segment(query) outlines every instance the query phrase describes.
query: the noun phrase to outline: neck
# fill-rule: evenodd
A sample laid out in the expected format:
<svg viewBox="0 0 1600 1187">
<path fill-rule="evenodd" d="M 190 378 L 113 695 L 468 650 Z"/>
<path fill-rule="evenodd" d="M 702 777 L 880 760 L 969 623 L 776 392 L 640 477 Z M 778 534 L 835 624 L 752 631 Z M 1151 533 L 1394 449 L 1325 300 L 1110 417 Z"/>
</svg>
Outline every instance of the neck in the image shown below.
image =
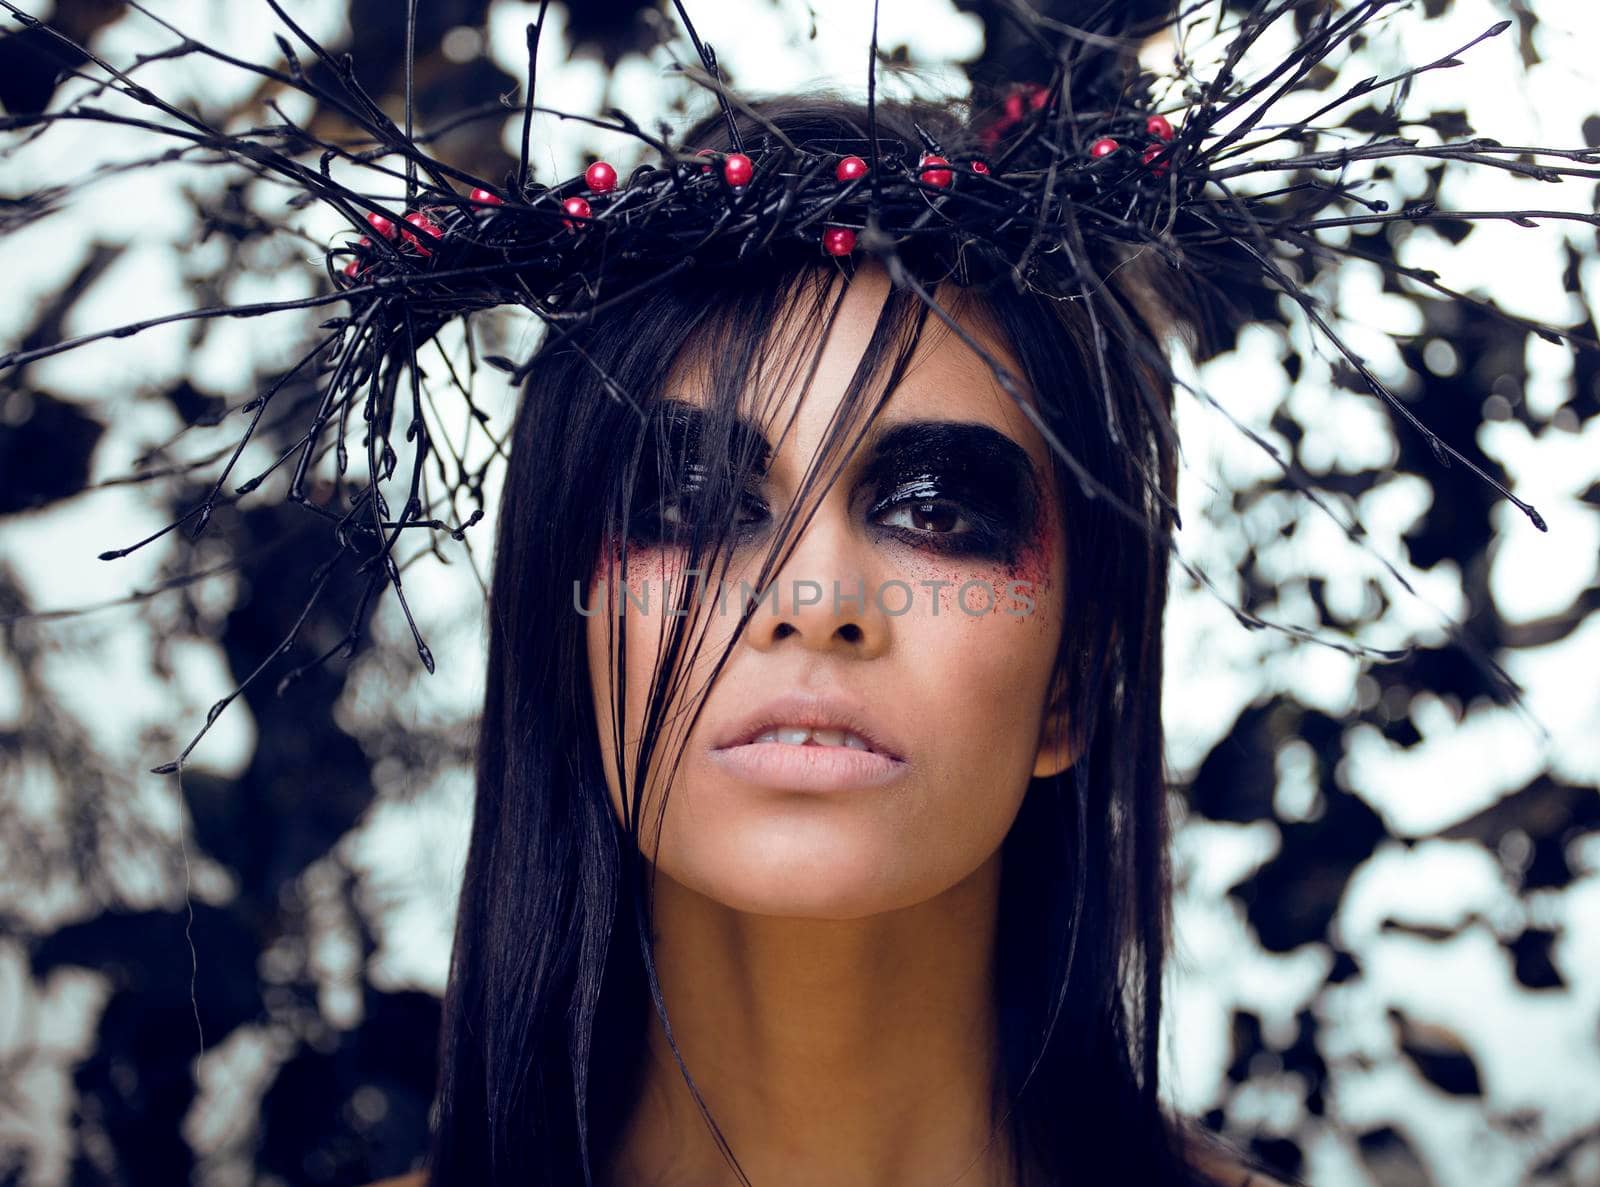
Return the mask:
<svg viewBox="0 0 1600 1187">
<path fill-rule="evenodd" d="M 845 921 L 758 916 L 732 911 L 658 873 L 654 907 L 656 964 L 670 1027 L 691 1077 L 749 1181 L 769 1187 L 825 1182 L 843 1187 L 892 1182 L 937 1184 L 941 1187 L 1009 1187 L 1009 1146 L 1002 1136 L 990 1142 L 996 1026 L 992 975 L 1001 863 L 998 852 L 968 878 L 934 898 L 905 909 Z M 706 1187 L 740 1182 L 718 1149 L 685 1082 L 652 1005 L 644 1082 L 607 1179 L 615 1187 L 644 1183 Z"/>
</svg>

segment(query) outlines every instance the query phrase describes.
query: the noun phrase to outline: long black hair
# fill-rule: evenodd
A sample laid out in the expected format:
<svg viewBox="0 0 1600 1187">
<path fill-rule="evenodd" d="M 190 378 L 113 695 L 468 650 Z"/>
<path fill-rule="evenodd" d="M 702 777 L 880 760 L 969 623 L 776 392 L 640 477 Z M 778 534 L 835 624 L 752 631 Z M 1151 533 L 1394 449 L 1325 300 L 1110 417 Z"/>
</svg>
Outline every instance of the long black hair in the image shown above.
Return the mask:
<svg viewBox="0 0 1600 1187">
<path fill-rule="evenodd" d="M 689 617 L 674 619 L 631 770 L 619 823 L 608 794 L 575 579 L 586 579 L 628 527 L 663 437 L 657 417 L 669 368 L 692 350 L 707 364 L 707 435 L 697 446 L 713 489 L 741 490 L 753 461 L 717 435 L 755 376 L 806 373 L 803 360 L 770 357 L 772 327 L 796 311 L 824 337 L 853 264 L 821 255 L 815 241 L 758 245 L 739 265 L 675 276 L 541 348 L 516 417 L 498 532 L 489 617 L 487 685 L 477 757 L 477 795 L 445 1004 L 430 1183 L 435 1187 L 575 1187 L 601 1175 L 635 1098 L 647 1030 L 661 1004 L 650 953 L 648 860 L 641 851 L 640 795 L 693 652 Z M 1012 350 L 1055 463 L 1066 539 L 1065 630 L 1053 681 L 1082 742 L 1081 758 L 1058 777 L 1032 780 L 1003 849 L 996 985 L 999 1024 L 995 1119 L 1014 1149 L 1019 1183 L 1200 1183 L 1184 1162 L 1181 1126 L 1158 1097 L 1158 1042 L 1170 899 L 1168 796 L 1161 721 L 1162 635 L 1176 470 L 1169 380 L 1160 363 L 1171 303 L 1156 265 L 1107 255 L 1088 241 L 1076 260 L 1044 255 L 1024 277 L 950 245 L 901 244 L 888 260 L 894 285 L 807 488 L 894 385 L 927 327 L 963 334 L 929 305 L 986 318 Z M 869 136 L 866 106 L 828 95 L 761 100 L 738 116 L 742 138 L 779 130 L 793 140 L 856 154 Z M 973 143 L 962 104 L 878 102 L 875 135 L 918 152 L 919 128 L 953 148 Z M 696 505 L 690 555 L 720 554 L 729 534 L 728 508 L 712 498 Z M 685 145 L 729 152 L 735 145 L 720 115 L 689 130 Z M 1047 290 L 1071 267 L 1081 291 L 1069 300 Z M 786 525 L 805 523 L 804 487 Z"/>
</svg>

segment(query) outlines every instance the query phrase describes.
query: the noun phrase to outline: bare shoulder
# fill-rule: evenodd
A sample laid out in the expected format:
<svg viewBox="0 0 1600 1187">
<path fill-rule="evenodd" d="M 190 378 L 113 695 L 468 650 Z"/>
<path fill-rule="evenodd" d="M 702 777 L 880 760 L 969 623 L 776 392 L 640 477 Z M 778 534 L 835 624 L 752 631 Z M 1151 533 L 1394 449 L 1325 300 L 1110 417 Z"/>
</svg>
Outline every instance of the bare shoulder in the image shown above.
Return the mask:
<svg viewBox="0 0 1600 1187">
<path fill-rule="evenodd" d="M 368 1187 L 426 1187 L 426 1171 L 417 1171 L 405 1175 L 389 1178 L 369 1184 Z"/>
</svg>

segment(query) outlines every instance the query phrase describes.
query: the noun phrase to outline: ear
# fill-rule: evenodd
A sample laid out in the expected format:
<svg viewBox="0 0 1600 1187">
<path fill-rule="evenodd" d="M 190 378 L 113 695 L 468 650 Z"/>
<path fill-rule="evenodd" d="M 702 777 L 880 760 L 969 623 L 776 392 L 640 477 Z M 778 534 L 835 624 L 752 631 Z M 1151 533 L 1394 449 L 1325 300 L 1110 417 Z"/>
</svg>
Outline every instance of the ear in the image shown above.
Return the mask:
<svg viewBox="0 0 1600 1187">
<path fill-rule="evenodd" d="M 1071 767 L 1081 755 L 1081 741 L 1074 736 L 1065 690 L 1061 681 L 1054 682 L 1041 724 L 1038 750 L 1032 776 L 1036 778 L 1048 778 L 1057 775 Z"/>
</svg>

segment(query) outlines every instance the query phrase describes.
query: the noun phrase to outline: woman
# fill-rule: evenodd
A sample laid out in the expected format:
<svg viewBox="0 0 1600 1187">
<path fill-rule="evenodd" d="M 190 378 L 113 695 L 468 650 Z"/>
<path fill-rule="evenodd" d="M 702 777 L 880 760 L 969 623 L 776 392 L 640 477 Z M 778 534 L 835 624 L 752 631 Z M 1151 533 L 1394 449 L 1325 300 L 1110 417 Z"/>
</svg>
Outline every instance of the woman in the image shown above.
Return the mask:
<svg viewBox="0 0 1600 1187">
<path fill-rule="evenodd" d="M 423 488 L 431 439 L 418 352 L 452 319 L 516 302 L 549 319 L 513 433 L 497 548 L 475 814 L 446 1002 L 430 1169 L 412 1184 L 1040 1184 L 1272 1182 L 1161 1105 L 1157 1052 L 1170 915 L 1160 649 L 1176 470 L 1165 340 L 1193 320 L 1176 280 L 1202 265 L 1300 309 L 1378 396 L 1416 422 L 1321 315 L 1311 284 L 1319 258 L 1345 258 L 1313 232 L 1435 217 L 1432 200 L 1393 210 L 1319 175 L 1410 153 L 1416 141 L 1362 135 L 1328 153 L 1305 122 L 1271 109 L 1383 9 L 1261 3 L 1237 23 L 1220 69 L 1202 85 L 1181 61 L 1160 92 L 1112 72 L 1108 38 L 1061 26 L 1051 85 L 1006 96 L 1002 121 L 977 130 L 955 108 L 795 97 L 733 108 L 707 46 L 695 41 L 724 111 L 687 135 L 706 165 L 667 148 L 623 186 L 609 165 L 549 186 L 529 174 L 534 28 L 520 169 L 498 189 L 430 156 L 412 133 L 409 69 L 404 129 L 341 67 L 319 82 L 281 41 L 288 67 L 260 75 L 325 103 L 375 144 L 326 140 L 288 122 L 225 133 L 115 72 L 75 108 L 5 121 L 14 132 L 85 119 L 170 132 L 180 144 L 151 165 L 203 147 L 374 232 L 334 249 L 328 267 L 339 292 L 162 317 L 0 355 L 0 371 L 173 320 L 350 304 L 310 352 L 246 407 L 253 418 L 208 496 L 179 519 L 199 535 L 215 509 L 284 468 L 292 500 L 320 513 L 339 547 L 277 655 L 284 656 L 341 559 L 366 582 L 349 640 L 378 591 L 401 580 L 395 544 L 417 527 L 465 532 Z M 1586 176 L 1584 154 L 1479 141 L 1410 154 L 1520 172 L 1543 153 L 1536 177 Z M 293 380 L 262 432 L 303 414 L 267 469 L 218 494 L 273 398 Z M 1233 70 L 1265 31 L 1293 15 L 1293 48 L 1248 80 Z M 48 216 L 63 190 L 48 184 L 15 205 L 8 228 Z M 1388 79 L 1371 78 L 1309 117 L 1457 60 L 1449 56 Z M 163 125 L 99 109 L 106 88 L 170 121 Z M 169 55 L 247 64 L 185 38 Z M 361 439 L 366 487 L 350 478 L 347 432 Z M 482 493 L 458 455 L 452 490 Z M 335 60 L 284 16 L 310 55 Z M 339 481 L 315 482 L 329 453 Z M 359 188 L 335 174 L 367 166 Z"/>
<path fill-rule="evenodd" d="M 1004 272 L 927 245 L 905 253 L 910 283 L 895 287 L 883 266 L 776 249 L 740 270 L 664 283 L 539 353 L 513 434 L 495 569 L 476 807 L 446 1004 L 431 1184 L 1140 1183 L 1243 1181 L 1238 1164 L 1190 1153 L 1157 1101 L 1156 1043 L 1170 894 L 1160 718 L 1161 630 L 1174 474 L 1168 388 L 1152 364 L 1170 313 L 1140 265 L 1108 268 L 1108 295 L 1132 330 L 1107 374 L 1091 364 L 1091 326 L 1078 306 L 1014 287 Z M 847 153 L 866 132 L 866 109 L 830 98 L 758 103 L 756 117 L 798 143 Z M 879 103 L 877 135 L 915 145 L 919 127 L 948 144 L 966 135 L 950 109 Z M 718 117 L 690 131 L 689 146 L 730 151 L 728 124 Z M 995 381 L 985 351 L 1021 382 L 1020 404 Z M 916 285 L 935 290 L 952 323 L 930 318 Z"/>
</svg>

